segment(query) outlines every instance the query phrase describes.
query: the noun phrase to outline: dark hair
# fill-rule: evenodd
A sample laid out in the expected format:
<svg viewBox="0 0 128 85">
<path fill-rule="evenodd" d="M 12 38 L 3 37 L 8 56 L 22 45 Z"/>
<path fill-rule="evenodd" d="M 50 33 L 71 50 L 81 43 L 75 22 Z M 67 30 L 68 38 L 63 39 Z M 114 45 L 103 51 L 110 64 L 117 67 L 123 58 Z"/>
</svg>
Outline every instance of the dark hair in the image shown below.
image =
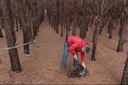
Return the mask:
<svg viewBox="0 0 128 85">
<path fill-rule="evenodd" d="M 88 46 L 84 46 L 84 51 L 85 53 L 89 53 L 90 51 L 90 47 Z"/>
</svg>

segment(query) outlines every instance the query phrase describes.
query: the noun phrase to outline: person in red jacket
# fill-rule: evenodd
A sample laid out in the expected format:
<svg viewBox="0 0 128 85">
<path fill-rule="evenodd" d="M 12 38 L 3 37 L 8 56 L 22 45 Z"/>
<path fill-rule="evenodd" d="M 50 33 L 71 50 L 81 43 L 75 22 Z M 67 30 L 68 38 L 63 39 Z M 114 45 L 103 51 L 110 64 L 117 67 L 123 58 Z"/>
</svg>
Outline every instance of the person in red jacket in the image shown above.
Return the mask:
<svg viewBox="0 0 128 85">
<path fill-rule="evenodd" d="M 81 54 L 81 64 L 84 68 L 83 72 L 82 70 L 80 74 L 82 75 L 83 74 L 85 69 L 86 69 L 86 66 L 84 62 L 86 58 L 85 54 L 88 53 L 89 53 L 90 49 L 89 44 L 85 41 L 79 37 L 73 36 L 69 36 L 68 38 L 64 43 L 64 51 L 61 64 L 61 69 L 65 69 L 66 67 L 66 63 L 68 55 L 68 52 L 71 52 L 72 56 L 73 54 L 74 60 L 74 66 L 77 66 L 79 64 L 78 61 L 78 52 L 82 53 Z"/>
</svg>

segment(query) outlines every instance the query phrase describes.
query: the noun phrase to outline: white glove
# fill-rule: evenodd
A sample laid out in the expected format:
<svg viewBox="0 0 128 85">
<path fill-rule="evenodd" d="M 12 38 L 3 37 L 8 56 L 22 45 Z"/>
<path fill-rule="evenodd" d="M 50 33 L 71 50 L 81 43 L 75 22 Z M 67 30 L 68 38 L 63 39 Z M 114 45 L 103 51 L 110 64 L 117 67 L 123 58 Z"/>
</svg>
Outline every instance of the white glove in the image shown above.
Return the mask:
<svg viewBox="0 0 128 85">
<path fill-rule="evenodd" d="M 74 57 L 74 59 L 79 60 L 77 58 L 77 54 L 75 54 Z"/>
<path fill-rule="evenodd" d="M 86 68 L 85 63 L 83 61 L 81 64 L 84 68 L 85 70 Z"/>
</svg>

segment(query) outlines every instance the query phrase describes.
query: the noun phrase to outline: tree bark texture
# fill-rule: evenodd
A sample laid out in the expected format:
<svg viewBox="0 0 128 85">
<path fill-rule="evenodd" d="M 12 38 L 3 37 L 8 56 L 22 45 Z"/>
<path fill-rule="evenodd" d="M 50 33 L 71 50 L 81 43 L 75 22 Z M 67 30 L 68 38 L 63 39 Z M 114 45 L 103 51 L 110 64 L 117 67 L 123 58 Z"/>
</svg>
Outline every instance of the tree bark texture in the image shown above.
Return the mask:
<svg viewBox="0 0 128 85">
<path fill-rule="evenodd" d="M 8 47 L 15 47 L 16 40 L 15 33 L 13 28 L 14 28 L 13 24 L 12 13 L 10 4 L 10 0 L 2 0 L 1 2 L 3 15 L 4 19 L 4 23 L 6 24 L 5 27 L 6 36 Z M 11 64 L 12 70 L 18 72 L 22 71 L 21 65 L 19 59 L 18 52 L 17 48 L 12 48 L 14 49 L 9 49 L 9 53 Z"/>
<path fill-rule="evenodd" d="M 22 4 L 21 0 L 17 0 L 17 2 L 19 10 L 21 16 L 20 19 L 23 32 L 23 40 L 24 44 L 29 42 L 30 40 L 29 27 L 27 24 L 27 21 L 25 17 L 25 12 L 24 12 L 21 2 Z M 24 53 L 29 54 L 30 53 L 29 50 L 29 44 L 25 45 L 24 46 Z"/>
</svg>

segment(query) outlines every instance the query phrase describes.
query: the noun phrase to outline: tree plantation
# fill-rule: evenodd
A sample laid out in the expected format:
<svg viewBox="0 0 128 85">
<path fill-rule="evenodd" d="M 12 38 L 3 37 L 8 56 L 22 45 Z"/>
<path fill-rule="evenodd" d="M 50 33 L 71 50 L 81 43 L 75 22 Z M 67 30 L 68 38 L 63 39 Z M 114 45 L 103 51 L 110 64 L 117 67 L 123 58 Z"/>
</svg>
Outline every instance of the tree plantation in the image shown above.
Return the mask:
<svg viewBox="0 0 128 85">
<path fill-rule="evenodd" d="M 0 84 L 85 84 L 83 85 L 90 84 L 115 84 L 128 85 L 128 0 L 0 0 L 0 79 Z M 64 45 L 65 40 L 67 40 L 69 36 L 76 36 L 88 42 L 91 48 L 90 52 L 86 56 L 85 64 L 87 65 L 87 74 L 85 77 L 77 78 L 67 78 L 67 72 L 71 71 L 74 68 L 72 64 L 73 62 L 73 56 L 70 52 L 67 59 L 67 68 L 65 72 L 60 68 L 63 53 L 64 49 Z M 81 57 L 78 52 L 78 61 Z"/>
</svg>

